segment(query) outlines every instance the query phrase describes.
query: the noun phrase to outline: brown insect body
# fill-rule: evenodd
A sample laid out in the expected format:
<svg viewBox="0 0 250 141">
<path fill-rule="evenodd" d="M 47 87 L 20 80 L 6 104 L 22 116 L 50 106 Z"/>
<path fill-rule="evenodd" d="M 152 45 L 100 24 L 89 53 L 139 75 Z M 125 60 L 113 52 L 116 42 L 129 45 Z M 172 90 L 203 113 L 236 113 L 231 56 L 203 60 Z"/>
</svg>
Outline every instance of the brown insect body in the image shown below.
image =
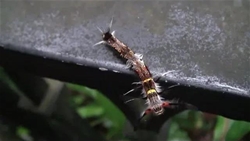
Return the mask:
<svg viewBox="0 0 250 141">
<path fill-rule="evenodd" d="M 111 34 L 113 33 L 107 32 L 103 34 L 103 39 L 107 44 L 115 49 L 121 56 L 122 57 L 128 60 L 134 60 L 134 56 L 135 56 L 134 52 L 127 46 L 120 41 L 113 35 Z"/>
<path fill-rule="evenodd" d="M 164 108 L 169 106 L 169 102 L 162 101 L 162 99 L 159 95 L 159 88 L 157 91 L 157 84 L 153 79 L 151 74 L 148 68 L 144 63 L 142 59 L 142 55 L 138 54 L 135 54 L 128 46 L 124 44 L 120 41 L 114 36 L 114 32 L 110 33 L 110 27 L 107 32 L 103 33 L 102 33 L 103 41 L 100 42 L 96 44 L 105 43 L 112 47 L 119 53 L 121 57 L 127 59 L 127 65 L 131 66 L 131 67 L 138 75 L 141 81 L 141 84 L 143 88 L 144 97 L 147 97 L 147 101 L 148 107 L 144 114 L 148 114 L 152 112 L 156 115 L 160 115 L 164 113 Z M 111 28 L 112 20 L 111 22 L 110 26 Z"/>
</svg>

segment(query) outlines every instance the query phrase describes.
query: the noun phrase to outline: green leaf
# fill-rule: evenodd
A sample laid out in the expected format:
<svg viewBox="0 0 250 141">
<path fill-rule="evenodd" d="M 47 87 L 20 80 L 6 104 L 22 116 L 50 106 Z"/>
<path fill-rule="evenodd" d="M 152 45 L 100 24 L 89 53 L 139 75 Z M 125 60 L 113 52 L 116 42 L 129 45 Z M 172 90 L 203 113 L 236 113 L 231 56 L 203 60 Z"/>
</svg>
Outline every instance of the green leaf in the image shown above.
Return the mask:
<svg viewBox="0 0 250 141">
<path fill-rule="evenodd" d="M 109 130 L 107 137 L 109 139 L 115 137 L 121 137 L 122 135 L 122 130 L 126 119 L 122 112 L 106 97 L 101 93 L 99 91 L 82 86 L 73 84 L 67 84 L 68 87 L 76 91 L 78 91 L 85 94 L 90 96 L 95 99 L 94 104 L 98 105 L 103 108 L 103 113 L 100 118 L 105 119 L 109 119 L 107 120 L 103 120 L 105 121 L 104 124 L 105 126 L 110 127 Z"/>
<path fill-rule="evenodd" d="M 4 69 L 0 67 L 0 81 L 2 81 L 10 87 L 11 89 L 12 90 L 17 93 L 21 93 L 21 92 L 13 81 L 9 78 L 8 74 L 5 73 Z"/>
<path fill-rule="evenodd" d="M 86 95 L 91 97 L 95 99 L 96 98 L 97 98 L 98 93 L 99 92 L 93 89 L 90 89 L 90 88 L 78 85 L 67 83 L 67 87 L 71 89 L 85 94 Z"/>
<path fill-rule="evenodd" d="M 225 131 L 224 127 L 225 129 L 225 118 L 220 116 L 217 116 L 217 121 L 214 131 L 214 139 L 212 139 L 216 141 L 221 139 L 222 138 L 223 138 Z"/>
<path fill-rule="evenodd" d="M 83 103 L 84 99 L 84 97 L 80 95 L 75 95 L 77 96 L 72 96 L 72 99 L 71 99 L 74 104 L 77 105 L 81 105 Z"/>
<path fill-rule="evenodd" d="M 103 114 L 104 112 L 103 108 L 97 105 L 88 105 L 86 106 L 77 108 L 77 111 L 80 116 L 84 118 L 87 118 L 99 116 Z"/>
<path fill-rule="evenodd" d="M 191 129 L 195 128 L 196 126 L 200 126 L 198 122 L 196 121 L 200 121 L 200 115 L 202 115 L 198 112 L 192 111 L 185 111 L 180 113 L 175 116 L 174 117 L 172 121 L 174 122 L 181 123 L 180 125 L 179 123 L 180 128 Z M 189 122 L 186 122 L 187 121 Z"/>
<path fill-rule="evenodd" d="M 110 138 L 116 135 L 119 136 L 123 135 L 122 134 L 121 130 L 122 131 L 125 121 L 125 117 L 121 111 L 107 98 L 102 94 L 101 93 L 97 93 L 98 97 L 96 100 L 96 102 L 102 106 L 104 108 L 105 112 L 104 114 L 105 118 L 109 119 L 110 120 L 109 122 L 105 122 L 105 125 L 112 125 L 107 136 L 107 138 Z"/>
<path fill-rule="evenodd" d="M 29 133 L 29 129 L 22 126 L 18 126 L 20 127 L 17 127 L 16 134 L 19 136 L 28 135 Z"/>
<path fill-rule="evenodd" d="M 169 132 L 168 140 L 175 141 L 175 140 L 177 141 L 181 141 L 179 140 L 183 141 L 187 141 L 190 140 L 186 132 L 180 129 L 179 124 L 178 122 L 171 122 L 171 126 Z"/>
<path fill-rule="evenodd" d="M 250 132 L 250 124 L 249 122 L 241 121 L 232 121 L 231 127 L 227 133 L 226 138 L 226 140 L 231 141 L 235 141 L 240 139 L 246 134 L 249 132 Z"/>
</svg>

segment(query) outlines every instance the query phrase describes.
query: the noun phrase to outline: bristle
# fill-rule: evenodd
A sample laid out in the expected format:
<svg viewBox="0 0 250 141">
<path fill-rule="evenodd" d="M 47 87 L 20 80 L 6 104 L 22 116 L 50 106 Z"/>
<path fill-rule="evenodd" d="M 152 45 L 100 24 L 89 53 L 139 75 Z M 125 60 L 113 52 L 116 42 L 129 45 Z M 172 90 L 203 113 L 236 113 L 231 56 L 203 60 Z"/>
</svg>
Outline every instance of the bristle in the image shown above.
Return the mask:
<svg viewBox="0 0 250 141">
<path fill-rule="evenodd" d="M 159 96 L 159 99 L 164 100 L 165 100 L 163 97 Z"/>
<path fill-rule="evenodd" d="M 174 72 L 179 72 L 179 70 L 172 70 L 165 72 L 159 75 L 164 76 Z"/>
<path fill-rule="evenodd" d="M 130 102 L 136 100 L 136 98 L 131 98 L 133 99 L 130 99 L 124 102 L 125 104 Z"/>
<path fill-rule="evenodd" d="M 104 33 L 97 25 L 97 29 L 103 34 Z"/>
<path fill-rule="evenodd" d="M 145 89 L 142 89 L 142 93 L 143 95 L 147 95 Z"/>
<path fill-rule="evenodd" d="M 115 30 L 110 33 L 112 34 L 110 35 L 115 36 Z"/>
<path fill-rule="evenodd" d="M 171 86 L 170 86 L 166 89 L 170 89 L 175 87 L 180 86 L 180 84 L 176 84 Z"/>
<path fill-rule="evenodd" d="M 145 112 L 147 108 L 142 111 L 144 112 L 141 112 L 140 117 L 140 119 L 144 117 L 145 116 Z"/>
<path fill-rule="evenodd" d="M 157 92 L 160 93 L 162 92 L 161 86 L 157 83 L 155 83 L 156 89 Z"/>
<path fill-rule="evenodd" d="M 150 100 L 148 99 L 147 99 L 145 104 L 148 105 L 150 104 Z"/>
<path fill-rule="evenodd" d="M 124 96 L 134 91 L 136 89 L 132 89 L 127 92 L 123 94 Z"/>
<path fill-rule="evenodd" d="M 108 32 L 112 31 L 111 30 L 111 29 L 113 22 L 113 16 L 112 18 L 109 25 Z"/>
<path fill-rule="evenodd" d="M 126 63 L 126 68 L 131 68 L 132 64 L 132 61 L 131 60 L 127 60 Z"/>
<path fill-rule="evenodd" d="M 98 42 L 92 46 L 96 46 L 101 44 L 105 44 L 107 42 L 103 41 L 99 41 L 101 42 Z"/>
<path fill-rule="evenodd" d="M 138 53 L 135 53 L 135 57 L 138 59 L 142 60 L 143 59 L 143 55 Z"/>
<path fill-rule="evenodd" d="M 174 103 L 179 103 L 179 99 L 175 98 L 176 99 L 172 99 L 171 102 Z"/>
<path fill-rule="evenodd" d="M 139 82 L 133 82 L 132 85 L 141 85 L 142 84 L 140 80 Z"/>
</svg>

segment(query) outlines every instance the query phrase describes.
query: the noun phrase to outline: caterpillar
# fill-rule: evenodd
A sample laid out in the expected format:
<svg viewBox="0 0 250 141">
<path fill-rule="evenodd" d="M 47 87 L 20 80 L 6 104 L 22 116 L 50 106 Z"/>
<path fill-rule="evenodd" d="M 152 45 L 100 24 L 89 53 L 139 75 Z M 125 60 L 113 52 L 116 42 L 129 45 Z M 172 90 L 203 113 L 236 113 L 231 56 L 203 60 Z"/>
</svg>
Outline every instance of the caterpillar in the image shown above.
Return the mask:
<svg viewBox="0 0 250 141">
<path fill-rule="evenodd" d="M 94 46 L 101 44 L 106 44 L 111 47 L 113 47 L 120 55 L 122 58 L 126 59 L 126 63 L 130 68 L 136 72 L 140 79 L 140 83 L 143 91 L 143 97 L 147 99 L 146 105 L 147 104 L 148 105 L 147 109 L 142 113 L 142 117 L 150 113 L 152 113 L 157 116 L 161 115 L 164 113 L 164 109 L 171 106 L 172 105 L 177 105 L 180 103 L 164 101 L 162 97 L 158 94 L 162 92 L 159 86 L 154 80 L 148 68 L 145 64 L 143 60 L 143 55 L 141 54 L 135 53 L 126 45 L 118 39 L 115 36 L 115 31 L 111 32 L 111 28 L 113 20 L 113 17 L 112 19 L 107 30 L 108 31 L 104 32 L 98 27 L 97 27 L 100 32 L 101 32 L 102 36 L 102 41 L 96 43 Z M 130 90 L 128 93 L 131 92 Z"/>
</svg>

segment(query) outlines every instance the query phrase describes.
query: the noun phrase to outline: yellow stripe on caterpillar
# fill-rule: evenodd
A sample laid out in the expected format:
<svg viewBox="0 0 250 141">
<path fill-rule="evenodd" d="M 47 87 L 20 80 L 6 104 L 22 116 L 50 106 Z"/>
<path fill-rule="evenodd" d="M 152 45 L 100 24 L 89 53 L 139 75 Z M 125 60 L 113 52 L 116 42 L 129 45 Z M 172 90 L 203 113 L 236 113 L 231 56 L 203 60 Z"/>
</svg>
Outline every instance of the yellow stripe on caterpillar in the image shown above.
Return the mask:
<svg viewBox="0 0 250 141">
<path fill-rule="evenodd" d="M 151 89 L 147 91 L 147 93 L 148 95 L 154 93 L 156 93 L 156 90 L 155 89 Z"/>
<path fill-rule="evenodd" d="M 148 79 L 143 80 L 143 83 L 145 83 L 151 80 L 152 80 L 152 78 L 148 78 Z"/>
</svg>

